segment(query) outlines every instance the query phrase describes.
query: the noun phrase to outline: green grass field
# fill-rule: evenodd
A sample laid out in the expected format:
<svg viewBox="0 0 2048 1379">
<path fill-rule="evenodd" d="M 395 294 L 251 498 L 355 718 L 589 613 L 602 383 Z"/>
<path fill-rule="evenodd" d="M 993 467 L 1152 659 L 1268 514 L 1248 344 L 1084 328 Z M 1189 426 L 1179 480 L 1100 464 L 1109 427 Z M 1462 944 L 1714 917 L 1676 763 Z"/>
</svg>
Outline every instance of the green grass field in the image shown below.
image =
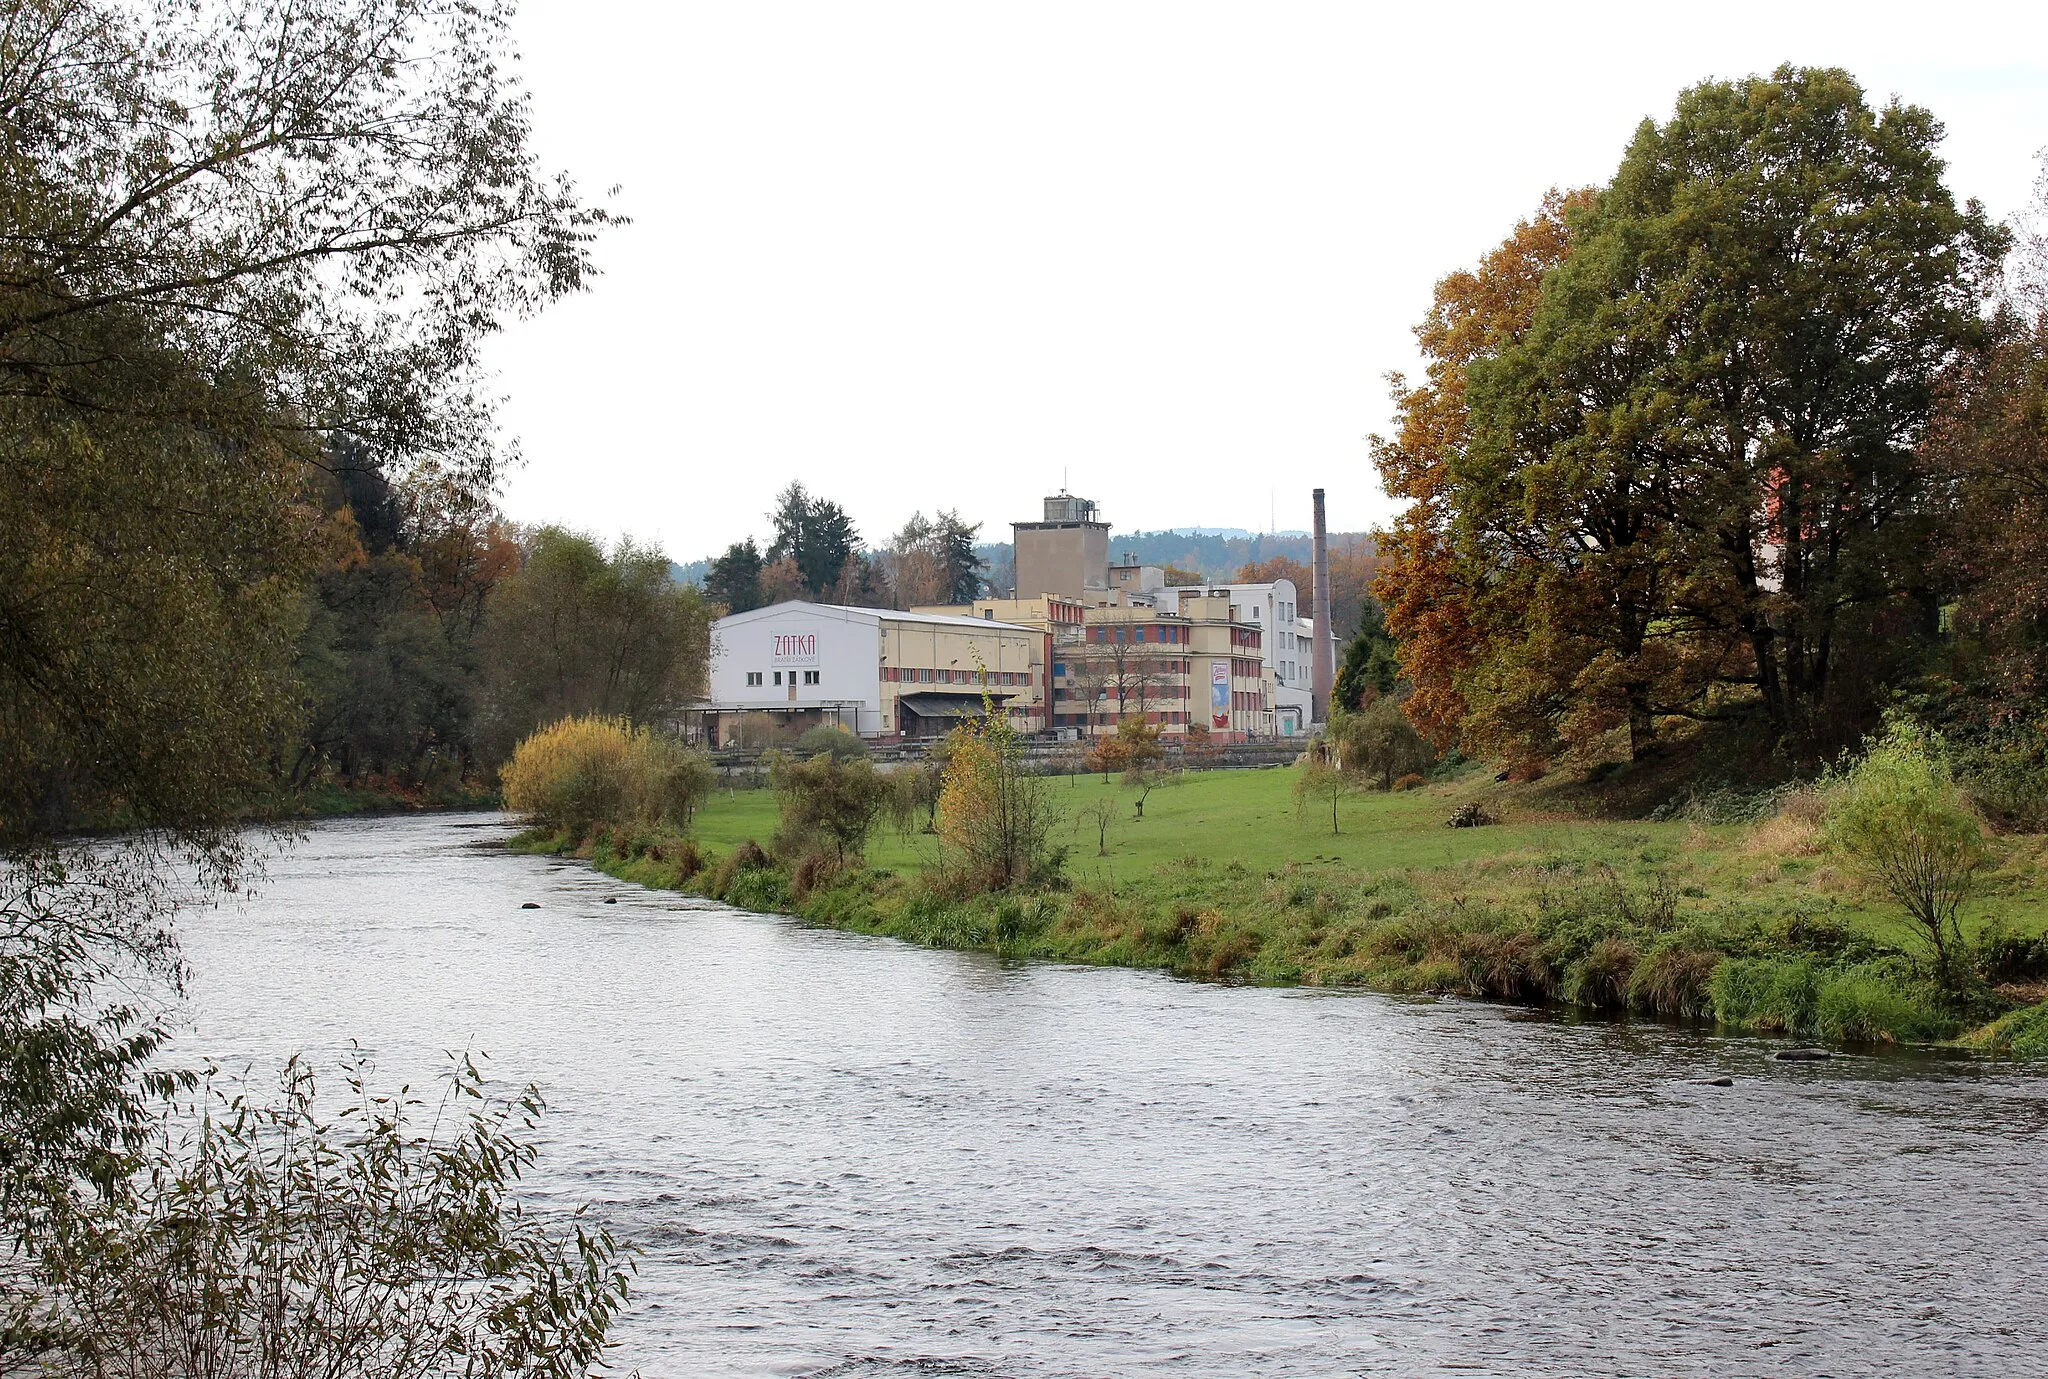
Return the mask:
<svg viewBox="0 0 2048 1379">
<path fill-rule="evenodd" d="M 1188 858 L 1239 864 L 1258 873 L 1320 868 L 1325 874 L 1403 872 L 1423 889 L 1453 898 L 1527 899 L 1562 878 L 1595 873 L 1636 889 L 1668 887 L 1688 909 L 1736 901 L 1747 907 L 1801 909 L 1822 906 L 1873 939 L 1904 945 L 1913 934 L 1889 905 L 1864 895 L 1822 857 L 1774 854 L 1749 825 L 1701 826 L 1683 822 L 1601 821 L 1551 814 L 1522 803 L 1521 791 L 1492 788 L 1484 776 L 1402 792 L 1366 792 L 1341 799 L 1334 834 L 1327 801 L 1296 808 L 1293 769 L 1192 772 L 1150 793 L 1142 821 L 1134 818 L 1132 789 L 1094 775 L 1049 778 L 1046 785 L 1064 820 L 1053 836 L 1069 849 L 1068 873 L 1075 881 L 1123 889 Z M 1965 928 L 1974 932 L 1993 922 L 2020 934 L 2048 931 L 2048 893 L 2040 839 L 2008 839 L 2001 844 L 2004 863 L 1965 912 Z M 694 833 L 705 848 L 721 854 L 749 838 L 768 846 L 776 831 L 773 792 L 757 789 L 718 793 L 699 815 Z M 916 874 L 938 860 L 930 837 L 903 837 L 884 825 L 869 844 L 868 862 L 878 868 Z M 1459 803 L 1483 798 L 1505 821 L 1493 826 L 1453 829 L 1444 823 Z M 1091 808 L 1105 799 L 1115 807 L 1104 857 Z"/>
</svg>

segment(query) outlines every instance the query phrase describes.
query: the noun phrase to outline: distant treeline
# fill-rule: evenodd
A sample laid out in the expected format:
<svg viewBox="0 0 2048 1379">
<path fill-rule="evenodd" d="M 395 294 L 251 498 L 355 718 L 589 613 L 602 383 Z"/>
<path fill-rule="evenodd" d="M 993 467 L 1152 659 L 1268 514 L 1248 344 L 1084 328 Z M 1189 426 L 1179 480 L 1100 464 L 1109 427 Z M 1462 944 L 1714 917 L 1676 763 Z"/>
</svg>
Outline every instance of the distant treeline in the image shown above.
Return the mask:
<svg viewBox="0 0 2048 1379">
<path fill-rule="evenodd" d="M 768 520 L 773 533 L 764 543 L 751 538 L 731 544 L 722 555 L 669 567 L 673 581 L 701 586 L 716 605 L 734 613 L 794 597 L 867 606 L 907 608 L 924 604 L 964 603 L 986 595 L 1028 597 L 1040 591 L 1015 589 L 1015 555 L 1012 543 L 975 541 L 981 526 L 965 524 L 956 513 L 916 514 L 881 547 L 866 547 L 841 507 L 794 484 L 780 494 Z M 1288 577 L 1297 583 L 1304 612 L 1310 607 L 1312 540 L 1307 534 L 1245 534 L 1142 531 L 1111 535 L 1111 560 L 1163 567 L 1171 584 Z M 1369 532 L 1334 533 L 1331 538 L 1334 622 L 1346 638 L 1357 630 L 1377 563 L 1375 540 Z"/>
</svg>

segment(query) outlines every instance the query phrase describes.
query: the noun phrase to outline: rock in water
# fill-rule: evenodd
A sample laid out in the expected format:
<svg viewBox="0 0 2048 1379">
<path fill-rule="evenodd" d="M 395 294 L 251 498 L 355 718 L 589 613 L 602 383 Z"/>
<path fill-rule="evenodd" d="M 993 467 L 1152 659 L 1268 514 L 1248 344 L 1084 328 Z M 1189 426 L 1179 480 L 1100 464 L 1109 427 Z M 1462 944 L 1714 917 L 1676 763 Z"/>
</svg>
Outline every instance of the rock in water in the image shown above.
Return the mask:
<svg viewBox="0 0 2048 1379">
<path fill-rule="evenodd" d="M 534 911 L 542 907 L 536 902 L 524 902 L 520 908 Z"/>
<path fill-rule="evenodd" d="M 1781 1051 L 1774 1055 L 1775 1061 L 1820 1061 L 1830 1059 L 1833 1055 L 1830 1051 L 1818 1049 L 1796 1049 Z"/>
</svg>

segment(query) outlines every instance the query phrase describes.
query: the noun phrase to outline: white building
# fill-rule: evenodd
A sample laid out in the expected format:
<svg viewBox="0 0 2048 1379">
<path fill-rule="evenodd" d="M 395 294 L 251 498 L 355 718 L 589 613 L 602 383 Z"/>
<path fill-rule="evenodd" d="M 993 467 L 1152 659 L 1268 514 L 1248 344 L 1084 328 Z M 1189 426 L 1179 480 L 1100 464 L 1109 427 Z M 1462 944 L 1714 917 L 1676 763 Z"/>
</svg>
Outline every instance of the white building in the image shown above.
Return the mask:
<svg viewBox="0 0 2048 1379">
<path fill-rule="evenodd" d="M 720 619 L 713 627 L 708 702 L 702 709 L 707 735 L 720 746 L 740 742 L 754 724 L 791 730 L 832 722 L 866 737 L 939 736 L 959 720 L 981 714 L 984 689 L 1025 732 L 1042 727 L 1048 636 L 1038 629 L 984 619 L 790 601 Z"/>
</svg>

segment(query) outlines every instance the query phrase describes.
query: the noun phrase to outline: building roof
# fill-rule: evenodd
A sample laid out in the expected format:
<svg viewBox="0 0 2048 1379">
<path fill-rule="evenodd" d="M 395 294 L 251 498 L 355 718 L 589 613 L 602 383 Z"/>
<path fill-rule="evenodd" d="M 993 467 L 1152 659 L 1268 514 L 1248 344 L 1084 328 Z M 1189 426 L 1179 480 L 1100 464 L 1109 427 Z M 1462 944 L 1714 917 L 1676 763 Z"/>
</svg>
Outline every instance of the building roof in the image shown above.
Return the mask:
<svg viewBox="0 0 2048 1379">
<path fill-rule="evenodd" d="M 915 613 L 896 610 L 825 604 L 802 600 L 788 600 L 783 602 L 737 614 L 730 614 L 718 621 L 720 625 L 742 623 L 759 619 L 766 615 L 785 611 L 800 610 L 840 616 L 843 620 L 875 623 L 888 622 L 944 626 L 966 629 L 1024 632 L 1036 635 L 1039 630 L 1022 625 L 974 617 Z"/>
</svg>

